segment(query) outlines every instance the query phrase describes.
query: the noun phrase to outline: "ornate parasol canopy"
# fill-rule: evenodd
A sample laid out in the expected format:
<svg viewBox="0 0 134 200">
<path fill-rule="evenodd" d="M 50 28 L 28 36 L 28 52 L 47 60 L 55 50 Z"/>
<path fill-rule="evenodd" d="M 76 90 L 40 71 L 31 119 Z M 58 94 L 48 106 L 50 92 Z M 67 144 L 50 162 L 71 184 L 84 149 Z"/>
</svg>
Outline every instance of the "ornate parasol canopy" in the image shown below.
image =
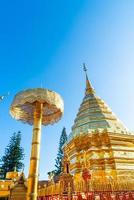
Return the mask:
<svg viewBox="0 0 134 200">
<path fill-rule="evenodd" d="M 62 116 L 63 115 L 64 107 L 63 101 L 59 94 L 56 93 L 50 90 L 41 88 L 37 88 L 35 89 L 29 89 L 18 93 L 15 97 L 11 106 L 10 110 L 10 114 L 11 114 L 13 118 L 23 121 L 24 123 L 28 123 L 31 125 L 33 124 L 34 120 L 34 115 L 35 103 L 38 102 L 42 104 L 43 104 L 42 120 L 42 124 L 45 125 L 52 124 L 59 120 Z"/>
</svg>

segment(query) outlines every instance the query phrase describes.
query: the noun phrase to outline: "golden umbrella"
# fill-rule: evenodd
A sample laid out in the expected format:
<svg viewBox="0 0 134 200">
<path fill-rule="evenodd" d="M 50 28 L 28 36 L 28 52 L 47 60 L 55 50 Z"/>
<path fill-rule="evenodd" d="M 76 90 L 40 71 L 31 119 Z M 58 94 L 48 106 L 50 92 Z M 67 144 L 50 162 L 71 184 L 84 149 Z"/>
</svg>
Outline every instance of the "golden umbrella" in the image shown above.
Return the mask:
<svg viewBox="0 0 134 200">
<path fill-rule="evenodd" d="M 14 118 L 28 124 L 33 125 L 33 134 L 32 141 L 31 154 L 29 172 L 28 181 L 28 185 L 27 200 L 36 200 L 37 198 L 37 194 L 38 174 L 39 166 L 40 152 L 41 130 L 41 124 L 45 125 L 52 124 L 56 122 L 62 117 L 64 108 L 63 101 L 61 97 L 56 93 L 47 89 L 39 88 L 35 88 L 37 89 L 29 89 L 21 92 L 16 95 L 11 105 L 10 112 L 13 118 Z"/>
</svg>

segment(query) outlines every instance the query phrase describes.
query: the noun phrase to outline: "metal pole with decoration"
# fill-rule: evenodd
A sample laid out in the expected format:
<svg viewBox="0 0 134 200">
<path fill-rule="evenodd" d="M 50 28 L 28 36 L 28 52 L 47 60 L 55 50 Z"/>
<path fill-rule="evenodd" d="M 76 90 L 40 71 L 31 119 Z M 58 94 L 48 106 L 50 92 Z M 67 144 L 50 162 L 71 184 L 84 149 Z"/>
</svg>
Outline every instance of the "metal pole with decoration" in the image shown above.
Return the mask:
<svg viewBox="0 0 134 200">
<path fill-rule="evenodd" d="M 64 108 L 63 103 L 63 101 L 60 96 L 56 93 L 47 89 L 39 88 L 35 88 L 37 89 L 30 89 L 20 92 L 16 95 L 12 104 L 10 110 L 11 115 L 16 119 L 28 124 L 33 125 L 33 132 L 32 143 L 31 152 L 30 163 L 28 181 L 28 185 L 27 200 L 37 200 L 37 189 L 38 183 L 39 165 L 40 153 L 41 131 L 41 125 L 45 125 L 52 124 L 58 121 L 62 116 Z"/>
</svg>

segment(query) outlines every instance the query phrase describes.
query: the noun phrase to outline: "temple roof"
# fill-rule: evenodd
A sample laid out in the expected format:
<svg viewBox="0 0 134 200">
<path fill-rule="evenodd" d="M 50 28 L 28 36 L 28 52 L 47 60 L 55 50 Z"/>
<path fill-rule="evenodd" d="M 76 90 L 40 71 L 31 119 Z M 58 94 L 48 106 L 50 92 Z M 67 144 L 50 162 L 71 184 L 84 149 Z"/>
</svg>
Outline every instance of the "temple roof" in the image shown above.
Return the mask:
<svg viewBox="0 0 134 200">
<path fill-rule="evenodd" d="M 85 66 L 84 65 L 84 70 L 86 73 L 86 86 L 85 95 L 81 104 L 73 126 L 72 127 L 72 131 L 69 136 L 69 141 L 80 134 L 85 133 L 92 132 L 96 130 L 97 129 L 108 129 L 113 132 L 122 133 L 128 133 L 126 128 L 123 124 L 116 116 L 108 106 L 101 98 L 96 95 L 95 91 L 92 86 L 88 78 Z"/>
</svg>

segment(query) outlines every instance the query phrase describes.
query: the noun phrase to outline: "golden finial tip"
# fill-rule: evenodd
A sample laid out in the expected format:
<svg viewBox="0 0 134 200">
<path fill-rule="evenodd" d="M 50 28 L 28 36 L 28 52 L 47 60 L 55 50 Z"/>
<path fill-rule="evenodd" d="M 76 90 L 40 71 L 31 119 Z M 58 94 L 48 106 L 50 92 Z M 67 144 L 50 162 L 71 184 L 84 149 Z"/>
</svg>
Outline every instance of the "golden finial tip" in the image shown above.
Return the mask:
<svg viewBox="0 0 134 200">
<path fill-rule="evenodd" d="M 90 82 L 88 78 L 87 72 L 87 68 L 85 63 L 83 63 L 83 69 L 85 73 L 86 77 L 86 96 L 87 94 L 91 94 L 95 93 L 94 89 L 92 87 Z"/>
</svg>

